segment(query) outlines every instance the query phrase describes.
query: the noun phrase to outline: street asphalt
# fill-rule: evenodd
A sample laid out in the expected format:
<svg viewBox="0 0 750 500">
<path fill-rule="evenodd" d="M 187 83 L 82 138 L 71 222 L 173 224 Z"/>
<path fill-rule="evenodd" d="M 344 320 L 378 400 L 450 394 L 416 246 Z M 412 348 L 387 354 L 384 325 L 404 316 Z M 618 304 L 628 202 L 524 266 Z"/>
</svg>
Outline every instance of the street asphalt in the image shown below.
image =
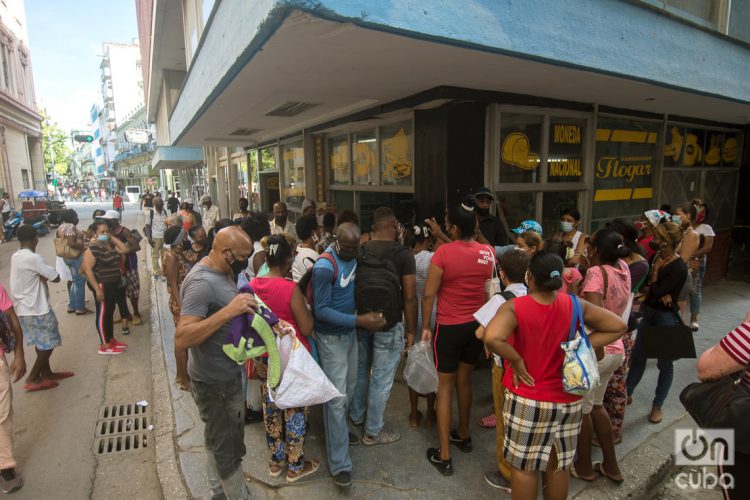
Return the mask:
<svg viewBox="0 0 750 500">
<path fill-rule="evenodd" d="M 76 376 L 60 381 L 59 387 L 49 390 L 29 393 L 23 390 L 24 378 L 14 385 L 14 445 L 18 471 L 25 479 L 25 486 L 12 496 L 16 499 L 64 499 L 109 498 L 158 499 L 162 497 L 160 484 L 155 471 L 155 455 L 151 433 L 146 428 L 147 446 L 143 449 L 104 455 L 93 452 L 94 433 L 100 407 L 116 403 L 134 404 L 141 399 L 151 402 L 151 380 L 149 309 L 149 279 L 143 268 L 145 252 L 139 252 L 142 281 L 141 308 L 144 324 L 133 328 L 130 337 L 119 336 L 119 324 L 115 331 L 119 339 L 129 344 L 127 353 L 116 356 L 97 355 L 98 341 L 93 314 L 79 316 L 67 314 L 67 293 L 65 283 L 51 283 L 49 287 L 51 304 L 59 320 L 62 344 L 50 358 L 53 371 L 74 371 Z M 15 239 L 0 246 L 0 280 L 8 289 L 11 256 L 19 247 Z M 77 209 L 81 222 L 78 229 L 84 229 L 91 221 L 91 215 L 96 208 L 110 209 L 110 204 L 69 203 L 68 208 Z M 37 250 L 49 265 L 55 267 L 55 255 L 52 234 L 41 236 Z M 144 220 L 136 205 L 128 205 L 124 217 L 125 224 L 134 227 Z M 25 347 L 25 359 L 29 370 L 35 359 L 34 348 Z M 94 302 L 91 293 L 86 291 L 87 307 L 94 310 Z"/>
</svg>

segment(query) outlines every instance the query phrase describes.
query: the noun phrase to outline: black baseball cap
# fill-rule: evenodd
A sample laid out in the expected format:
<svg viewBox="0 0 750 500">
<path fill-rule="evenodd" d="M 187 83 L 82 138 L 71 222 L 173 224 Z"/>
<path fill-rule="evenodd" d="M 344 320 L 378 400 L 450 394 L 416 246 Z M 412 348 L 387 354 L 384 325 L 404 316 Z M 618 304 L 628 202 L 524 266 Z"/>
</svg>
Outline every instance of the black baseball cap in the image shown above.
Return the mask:
<svg viewBox="0 0 750 500">
<path fill-rule="evenodd" d="M 495 201 L 495 197 L 491 190 L 486 187 L 481 187 L 477 189 L 476 189 L 474 193 L 475 198 L 476 197 L 485 196 L 490 198 Z"/>
</svg>

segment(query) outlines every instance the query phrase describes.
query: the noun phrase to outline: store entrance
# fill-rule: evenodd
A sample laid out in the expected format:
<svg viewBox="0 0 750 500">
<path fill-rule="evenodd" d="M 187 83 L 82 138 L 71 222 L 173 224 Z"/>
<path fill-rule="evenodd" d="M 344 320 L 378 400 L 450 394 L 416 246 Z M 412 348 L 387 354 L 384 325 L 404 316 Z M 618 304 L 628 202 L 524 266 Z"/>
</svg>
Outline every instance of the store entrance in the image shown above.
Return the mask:
<svg viewBox="0 0 750 500">
<path fill-rule="evenodd" d="M 261 172 L 259 175 L 260 193 L 261 201 L 261 210 L 267 213 L 272 213 L 274 204 L 280 200 L 279 183 L 279 176 L 278 172 Z"/>
</svg>

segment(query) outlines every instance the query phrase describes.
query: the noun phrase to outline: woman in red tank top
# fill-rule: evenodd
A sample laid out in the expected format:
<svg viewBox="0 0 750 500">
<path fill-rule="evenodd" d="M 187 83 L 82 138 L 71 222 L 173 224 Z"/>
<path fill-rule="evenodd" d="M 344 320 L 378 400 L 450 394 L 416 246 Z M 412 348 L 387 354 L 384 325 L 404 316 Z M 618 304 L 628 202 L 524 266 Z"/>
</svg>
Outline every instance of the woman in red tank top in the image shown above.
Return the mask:
<svg viewBox="0 0 750 500">
<path fill-rule="evenodd" d="M 294 282 L 285 278 L 291 269 L 292 261 L 292 251 L 288 241 L 283 235 L 273 235 L 268 240 L 268 250 L 265 258 L 270 271 L 262 277 L 256 277 L 250 283 L 255 295 L 261 300 L 280 318 L 292 324 L 300 341 L 309 351 L 310 344 L 307 338 L 313 330 L 313 319 L 301 291 Z M 270 400 L 267 385 L 262 379 L 261 390 L 264 399 L 263 414 L 269 453 L 269 471 L 272 477 L 279 477 L 286 463 L 287 469 L 287 482 L 294 482 L 317 471 L 319 464 L 318 460 L 305 460 L 303 448 L 307 427 L 308 407 L 281 410 Z"/>
<path fill-rule="evenodd" d="M 559 256 L 543 250 L 532 257 L 526 279 L 530 294 L 502 304 L 497 314 L 487 327 L 483 339 L 486 347 L 503 358 L 506 369 L 503 383 L 507 391 L 503 408 L 505 431 L 504 456 L 511 466 L 511 488 L 527 492 L 530 498 L 537 498 L 537 474 L 542 470 L 546 498 L 567 498 L 569 476 L 568 471 L 573 461 L 582 415 L 581 397 L 564 392 L 562 382 L 562 369 L 564 357 L 560 344 L 568 339 L 572 318 L 572 303 L 570 295 L 558 293 L 562 285 L 563 262 Z M 625 333 L 626 324 L 613 313 L 582 300 L 584 323 L 594 331 L 588 336 L 593 347 L 600 347 L 615 341 Z"/>
</svg>

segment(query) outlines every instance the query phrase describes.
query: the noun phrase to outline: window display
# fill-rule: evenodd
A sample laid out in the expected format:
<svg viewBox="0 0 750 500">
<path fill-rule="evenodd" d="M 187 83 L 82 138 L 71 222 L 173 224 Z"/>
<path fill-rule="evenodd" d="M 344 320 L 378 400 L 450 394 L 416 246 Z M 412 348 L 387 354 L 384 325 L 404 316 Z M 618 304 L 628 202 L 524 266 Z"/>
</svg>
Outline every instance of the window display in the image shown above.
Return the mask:
<svg viewBox="0 0 750 500">
<path fill-rule="evenodd" d="M 502 113 L 500 119 L 501 131 L 500 135 L 501 147 L 501 155 L 499 165 L 499 183 L 516 183 L 539 182 L 540 176 L 539 168 L 541 164 L 541 136 L 543 120 L 543 116 L 508 113 Z"/>
<path fill-rule="evenodd" d="M 413 171 L 414 164 L 413 159 L 412 138 L 413 134 L 411 121 L 380 127 L 382 175 L 382 185 L 412 185 Z"/>
<path fill-rule="evenodd" d="M 367 185 L 378 185 L 377 140 L 376 131 L 372 129 L 351 134 L 351 153 L 352 159 L 354 184 Z"/>
<path fill-rule="evenodd" d="M 343 134 L 343 136 L 333 137 L 328 139 L 329 173 L 329 180 L 330 184 L 341 185 L 347 185 L 351 184 L 351 172 L 349 164 L 349 159 L 348 136 Z"/>
</svg>

